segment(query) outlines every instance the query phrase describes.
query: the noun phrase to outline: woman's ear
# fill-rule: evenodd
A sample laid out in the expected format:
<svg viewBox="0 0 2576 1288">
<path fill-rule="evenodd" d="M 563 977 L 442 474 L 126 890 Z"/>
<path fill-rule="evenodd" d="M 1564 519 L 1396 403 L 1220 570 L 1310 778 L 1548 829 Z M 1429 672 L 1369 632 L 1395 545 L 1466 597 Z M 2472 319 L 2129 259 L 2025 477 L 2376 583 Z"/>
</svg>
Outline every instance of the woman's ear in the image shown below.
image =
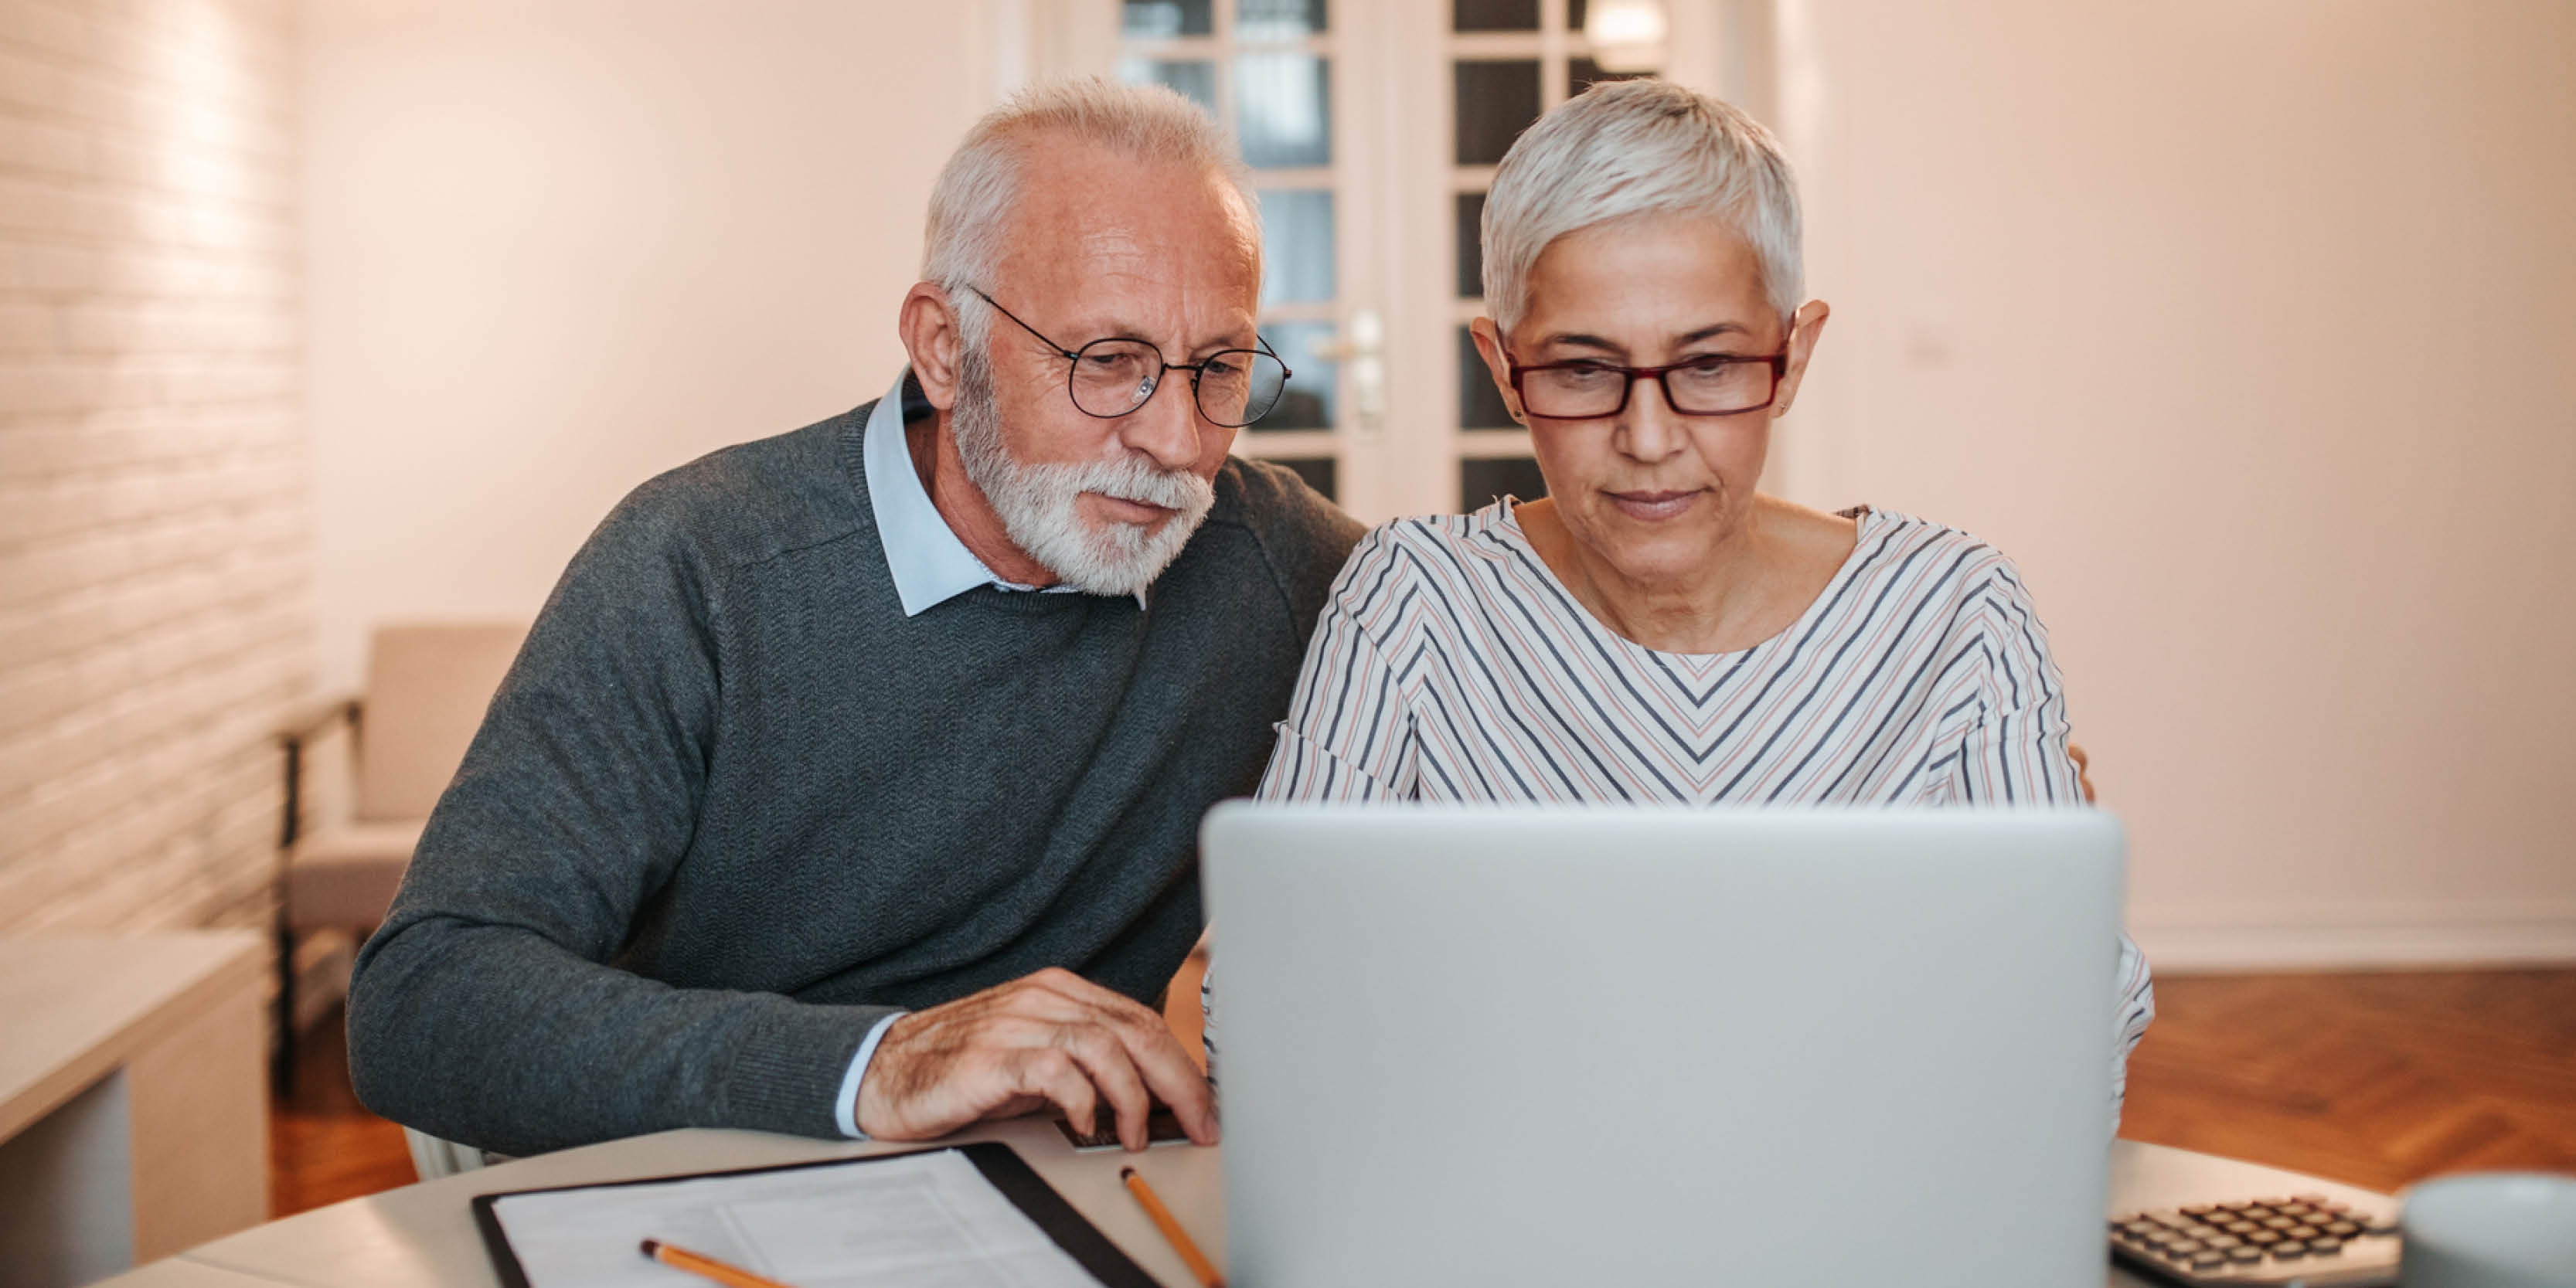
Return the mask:
<svg viewBox="0 0 2576 1288">
<path fill-rule="evenodd" d="M 1526 419 L 1520 400 L 1509 379 L 1509 359 L 1505 353 L 1497 324 L 1489 317 L 1480 316 L 1471 323 L 1470 330 L 1479 353 L 1488 368 L 1489 373 L 1514 420 L 1525 423 Z"/>
<path fill-rule="evenodd" d="M 929 404 L 943 412 L 953 409 L 957 392 L 957 368 L 962 335 L 954 307 L 945 290 L 932 282 L 917 282 L 901 301 L 897 330 L 909 357 L 912 372 Z"/>
<path fill-rule="evenodd" d="M 1829 305 L 1816 299 L 1803 305 L 1793 315 L 1788 342 L 1789 360 L 1770 410 L 1771 416 L 1775 418 L 1785 414 L 1796 395 L 1830 313 Z"/>
</svg>

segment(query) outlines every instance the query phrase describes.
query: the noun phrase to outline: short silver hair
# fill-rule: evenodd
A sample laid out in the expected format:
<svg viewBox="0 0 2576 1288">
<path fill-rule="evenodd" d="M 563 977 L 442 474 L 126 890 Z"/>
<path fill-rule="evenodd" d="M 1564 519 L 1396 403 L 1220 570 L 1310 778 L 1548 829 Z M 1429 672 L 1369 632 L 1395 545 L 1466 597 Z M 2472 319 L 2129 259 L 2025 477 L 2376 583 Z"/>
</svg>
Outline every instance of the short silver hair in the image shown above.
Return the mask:
<svg viewBox="0 0 2576 1288">
<path fill-rule="evenodd" d="M 1724 102 L 1659 79 L 1601 83 L 1547 113 L 1513 143 L 1496 172 L 1482 215 L 1483 285 L 1488 311 L 1506 332 L 1518 324 L 1528 309 L 1527 277 L 1546 247 L 1562 236 L 1612 220 L 1648 214 L 1701 213 L 1726 223 L 1755 250 L 1763 274 L 1766 298 L 1786 322 L 1802 301 L 1800 213 L 1794 177 L 1775 137 L 1757 122 Z"/>
<path fill-rule="evenodd" d="M 1011 225 L 1027 160 L 1039 150 L 1068 140 L 1087 143 L 1130 158 L 1220 174 L 1240 199 L 1258 237 L 1259 208 L 1251 188 L 1251 174 L 1231 139 L 1203 108 L 1165 86 L 1116 84 L 1098 77 L 1043 81 L 1019 92 L 975 123 L 941 170 L 930 195 L 921 275 L 949 292 L 968 349 L 980 354 L 992 318 L 982 299 L 965 288 L 992 289 Z"/>
</svg>

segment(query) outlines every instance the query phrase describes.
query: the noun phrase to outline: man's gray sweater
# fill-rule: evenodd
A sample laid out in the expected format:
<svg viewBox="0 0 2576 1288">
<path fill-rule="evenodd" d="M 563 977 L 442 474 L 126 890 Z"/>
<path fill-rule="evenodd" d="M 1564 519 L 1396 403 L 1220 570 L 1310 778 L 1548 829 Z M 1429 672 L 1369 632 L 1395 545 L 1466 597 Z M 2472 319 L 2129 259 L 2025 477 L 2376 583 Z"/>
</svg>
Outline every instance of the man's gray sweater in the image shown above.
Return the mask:
<svg viewBox="0 0 2576 1288">
<path fill-rule="evenodd" d="M 438 1136 L 519 1154 L 688 1125 L 836 1135 L 835 1096 L 862 1037 L 892 1008 L 924 1008 L 1055 965 L 1143 1001 L 1162 990 L 1201 929 L 1194 835 L 1207 807 L 1256 783 L 1324 597 L 1360 530 L 1283 468 L 1230 460 L 1215 478 L 1215 508 L 1140 608 L 1135 599 L 977 589 L 906 618 L 868 505 L 861 447 L 870 405 L 809 428 L 717 452 L 639 487 L 597 529 L 554 590 L 426 831 L 388 920 L 361 952 L 348 1010 L 352 1076 L 370 1109 Z"/>
</svg>

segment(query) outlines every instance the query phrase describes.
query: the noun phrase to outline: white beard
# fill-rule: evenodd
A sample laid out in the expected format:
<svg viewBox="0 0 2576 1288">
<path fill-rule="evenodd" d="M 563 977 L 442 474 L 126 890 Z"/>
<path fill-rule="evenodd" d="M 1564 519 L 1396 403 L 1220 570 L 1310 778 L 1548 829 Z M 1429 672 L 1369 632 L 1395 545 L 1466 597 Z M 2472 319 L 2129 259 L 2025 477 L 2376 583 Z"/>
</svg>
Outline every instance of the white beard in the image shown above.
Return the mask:
<svg viewBox="0 0 2576 1288">
<path fill-rule="evenodd" d="M 1188 470 L 1159 471 L 1137 456 L 1086 464 L 1022 464 L 1005 447 L 986 361 L 969 346 L 960 356 L 958 396 L 951 415 L 957 446 L 966 474 L 993 507 L 1013 543 L 1069 586 L 1099 596 L 1131 596 L 1142 592 L 1176 557 L 1213 505 L 1213 485 Z M 1085 491 L 1176 510 L 1157 529 L 1123 522 L 1086 523 L 1078 511 L 1079 498 Z"/>
</svg>

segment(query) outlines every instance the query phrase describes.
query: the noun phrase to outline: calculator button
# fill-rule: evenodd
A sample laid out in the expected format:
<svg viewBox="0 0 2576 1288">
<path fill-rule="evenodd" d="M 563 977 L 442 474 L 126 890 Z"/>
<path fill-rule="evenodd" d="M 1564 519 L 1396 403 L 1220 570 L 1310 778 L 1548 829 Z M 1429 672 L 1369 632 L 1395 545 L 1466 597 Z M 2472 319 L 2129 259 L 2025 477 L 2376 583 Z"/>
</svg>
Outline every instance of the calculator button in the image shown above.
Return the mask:
<svg viewBox="0 0 2576 1288">
<path fill-rule="evenodd" d="M 2293 1259 L 2306 1255 L 2308 1248 L 2304 1242 L 2293 1240 L 2286 1240 L 2273 1246 L 2270 1251 L 2273 1256 L 2284 1259 Z"/>
<path fill-rule="evenodd" d="M 2286 1236 L 2291 1239 L 2306 1241 L 2312 1241 L 2319 1237 L 2321 1232 L 2313 1226 L 2301 1225 L 2292 1228 L 2284 1232 Z"/>
<path fill-rule="evenodd" d="M 2226 1250 L 2226 1255 L 2229 1261 L 2240 1265 L 2257 1263 L 2263 1260 L 2264 1254 L 2261 1249 L 2249 1246 L 2240 1246 Z"/>
<path fill-rule="evenodd" d="M 2227 1258 L 2223 1252 L 2212 1250 L 2204 1250 L 2192 1256 L 2191 1263 L 2195 1269 L 2211 1268 L 2225 1264 Z"/>
<path fill-rule="evenodd" d="M 2213 1249 L 2226 1250 L 2244 1246 L 2243 1240 L 2227 1234 L 2216 1234 L 2204 1240 L 2206 1246 Z"/>
<path fill-rule="evenodd" d="M 2259 1229 L 2243 1236 L 2249 1244 L 2266 1247 L 2283 1242 L 2282 1236 L 2276 1231 Z"/>
<path fill-rule="evenodd" d="M 2336 1220 L 2323 1227 L 2325 1234 L 2338 1238 L 2348 1238 L 2360 1233 L 2360 1226 L 2348 1220 Z"/>
<path fill-rule="evenodd" d="M 2341 1241 L 2330 1237 L 2324 1237 L 2309 1241 L 2309 1245 L 2312 1255 L 2329 1255 L 2339 1253 L 2343 1245 Z"/>
<path fill-rule="evenodd" d="M 2297 1222 L 2291 1218 L 2279 1216 L 2271 1216 L 2263 1219 L 2260 1223 L 2262 1227 L 2277 1231 L 2286 1231 L 2296 1226 Z"/>
<path fill-rule="evenodd" d="M 2165 1245 L 2165 1252 L 2178 1258 L 2194 1255 L 2204 1250 L 2204 1245 L 2195 1240 L 2182 1239 L 2169 1242 Z"/>
<path fill-rule="evenodd" d="M 2237 1221 L 2221 1227 L 2229 1234 L 2246 1235 L 2258 1231 L 2261 1227 L 2252 1221 Z"/>
<path fill-rule="evenodd" d="M 2206 1204 L 2187 1205 L 2180 1209 L 2183 1214 L 2198 1219 L 2205 1219 L 2220 1210 L 2217 1205 Z"/>
</svg>

